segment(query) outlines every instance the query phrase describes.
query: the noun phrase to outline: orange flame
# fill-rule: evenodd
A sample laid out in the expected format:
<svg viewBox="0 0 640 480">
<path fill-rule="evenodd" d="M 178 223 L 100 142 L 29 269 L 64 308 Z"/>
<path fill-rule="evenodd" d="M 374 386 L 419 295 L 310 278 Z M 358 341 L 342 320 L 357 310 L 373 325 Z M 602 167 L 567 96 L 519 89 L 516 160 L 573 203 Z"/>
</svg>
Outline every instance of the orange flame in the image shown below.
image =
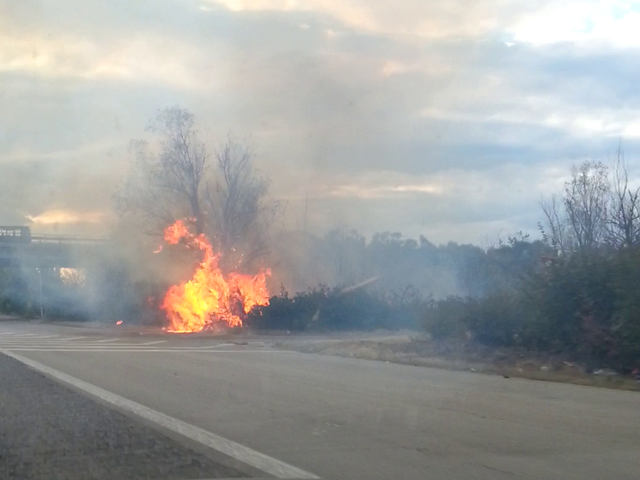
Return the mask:
<svg viewBox="0 0 640 480">
<path fill-rule="evenodd" d="M 122 320 L 118 320 L 116 323 L 116 325 L 120 325 L 124 322 Z"/>
<path fill-rule="evenodd" d="M 220 255 L 213 253 L 213 248 L 204 234 L 193 235 L 182 220 L 178 220 L 172 225 L 166 228 L 164 238 L 167 243 L 176 245 L 182 240 L 190 247 L 195 247 L 204 252 L 204 257 L 190 280 L 169 288 L 161 305 L 166 312 L 170 325 L 166 330 L 175 333 L 185 333 L 201 331 L 218 323 L 231 327 L 242 326 L 244 315 L 248 313 L 254 305 L 268 305 L 269 294 L 266 285 L 266 277 L 271 274 L 269 270 L 264 270 L 254 276 L 243 275 L 234 271 L 225 277 L 218 264 Z"/>
</svg>

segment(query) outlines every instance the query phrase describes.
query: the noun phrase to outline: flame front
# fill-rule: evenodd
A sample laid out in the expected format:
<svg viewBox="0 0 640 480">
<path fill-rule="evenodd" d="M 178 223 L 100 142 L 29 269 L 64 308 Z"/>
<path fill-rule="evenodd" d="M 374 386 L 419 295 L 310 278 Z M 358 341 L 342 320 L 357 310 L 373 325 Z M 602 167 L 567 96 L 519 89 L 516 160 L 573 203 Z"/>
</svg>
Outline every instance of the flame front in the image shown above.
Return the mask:
<svg viewBox="0 0 640 480">
<path fill-rule="evenodd" d="M 198 332 L 220 323 L 229 327 L 242 326 L 243 321 L 242 317 L 250 311 L 253 306 L 268 304 L 269 295 L 266 285 L 266 277 L 270 274 L 269 270 L 264 270 L 254 276 L 233 272 L 225 277 L 219 266 L 220 254 L 213 254 L 213 248 L 204 234 L 193 235 L 182 220 L 178 220 L 172 225 L 166 228 L 164 234 L 165 241 L 170 244 L 178 244 L 182 239 L 188 247 L 200 249 L 204 255 L 191 280 L 169 288 L 161 305 L 166 312 L 170 325 L 167 331 L 175 333 Z"/>
</svg>

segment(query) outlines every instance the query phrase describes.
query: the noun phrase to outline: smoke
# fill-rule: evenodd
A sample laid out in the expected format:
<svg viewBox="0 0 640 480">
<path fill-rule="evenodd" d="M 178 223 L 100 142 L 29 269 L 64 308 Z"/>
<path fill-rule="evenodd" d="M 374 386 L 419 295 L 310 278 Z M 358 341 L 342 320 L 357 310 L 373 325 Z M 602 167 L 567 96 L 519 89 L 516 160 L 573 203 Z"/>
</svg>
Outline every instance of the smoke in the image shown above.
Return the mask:
<svg viewBox="0 0 640 480">
<path fill-rule="evenodd" d="M 78 265 L 92 261 L 79 300 L 92 315 L 106 315 L 110 307 L 99 299 L 112 296 L 124 305 L 136 303 L 128 297 L 135 286 L 144 300 L 156 294 L 150 283 L 169 284 L 188 277 L 194 259 L 174 259 L 152 254 L 159 241 L 139 234 L 146 226 L 122 221 L 113 214 L 112 195 L 128 172 L 128 141 L 145 136 L 144 127 L 157 109 L 179 103 L 195 113 L 200 133 L 211 147 L 232 130 L 241 138 L 251 135 L 257 147 L 256 168 L 270 178 L 270 195 L 285 204 L 285 231 L 273 232 L 268 261 L 274 272 L 270 291 L 303 291 L 321 284 L 349 288 L 375 276 L 379 280 L 365 288 L 400 294 L 410 286 L 424 296 L 439 298 L 456 293 L 482 290 L 480 278 L 470 278 L 469 262 L 442 248 L 421 245 L 420 234 L 439 244 L 451 240 L 477 242 L 489 231 L 536 231 L 539 195 L 563 185 L 557 169 L 579 156 L 599 156 L 619 134 L 633 135 L 638 106 L 628 94 L 638 81 L 629 50 L 617 49 L 595 55 L 569 42 L 561 48 L 507 40 L 495 36 L 496 29 L 513 33 L 538 6 L 490 2 L 474 9 L 457 2 L 447 7 L 421 2 L 400 2 L 392 8 L 383 2 L 357 2 L 347 9 L 342 2 L 255 2 L 190 2 L 158 0 L 151 6 L 143 2 L 32 1 L 0 2 L 0 225 L 29 225 L 34 233 L 77 234 L 107 238 L 102 251 L 94 258 L 78 258 Z M 400 231 L 407 237 L 376 239 L 376 232 Z M 632 138 L 626 144 L 630 158 L 640 145 Z M 20 277 L 29 284 L 35 281 L 30 270 Z M 326 235 L 338 227 L 343 234 Z"/>
<path fill-rule="evenodd" d="M 334 230 L 322 237 L 300 231 L 286 231 L 274 241 L 270 259 L 273 275 L 271 283 L 272 291 L 277 292 L 282 287 L 289 292 L 305 292 L 320 285 L 341 287 L 347 291 L 366 287 L 377 291 L 384 295 L 390 293 L 400 295 L 409 287 L 422 297 L 442 298 L 462 293 L 464 289 L 460 284 L 460 270 L 453 260 L 444 261 L 448 254 L 425 240 L 421 243 L 398 234 L 380 234 L 368 239 L 354 231 Z"/>
<path fill-rule="evenodd" d="M 371 284 L 375 283 L 380 277 L 376 276 L 365 280 L 355 285 L 350 286 L 342 289 L 340 293 L 345 294 L 343 293 L 348 293 L 364 287 Z"/>
<path fill-rule="evenodd" d="M 539 171 L 572 155 L 597 152 L 602 141 L 587 141 L 562 128 L 539 124 L 540 118 L 551 118 L 566 107 L 566 118 L 583 118 L 575 104 L 587 105 L 592 91 L 608 91 L 596 77 L 580 102 L 561 101 L 562 92 L 553 90 L 557 57 L 550 63 L 541 49 L 507 49 L 502 42 L 454 36 L 453 31 L 466 30 L 487 14 L 486 7 L 475 9 L 399 5 L 391 15 L 381 3 L 358 6 L 365 18 L 376 19 L 370 26 L 358 25 L 336 2 L 315 2 L 308 10 L 203 8 L 198 2 L 157 1 L 151 9 L 134 2 L 95 3 L 70 0 L 53 5 L 46 2 L 2 2 L 0 80 L 0 184 L 15 200 L 1 203 L 0 222 L 15 223 L 56 211 L 109 218 L 111 193 L 126 171 L 126 149 L 129 139 L 139 137 L 151 115 L 165 105 L 180 104 L 192 109 L 212 143 L 231 130 L 242 136 L 251 134 L 259 147 L 258 168 L 270 175 L 272 196 L 288 202 L 288 228 L 303 228 L 320 235 L 345 224 L 369 235 L 389 228 L 416 237 L 423 232 L 436 241 L 476 241 L 487 221 L 510 221 L 518 229 L 535 227 L 537 192 L 529 186 L 554 178 Z M 422 24 L 420 13 L 444 36 L 427 39 L 397 34 L 398 17 Z M 104 234 L 103 222 L 33 223 L 34 229 Z M 520 102 L 541 94 L 552 97 L 535 109 Z M 495 201 L 499 185 L 518 199 L 508 203 Z M 444 191 L 425 191 L 425 187 L 444 184 Z M 576 75 L 585 69 L 578 65 L 564 75 Z M 528 168 L 505 169 L 515 161 Z M 511 10 L 503 13 L 505 22 L 515 17 Z M 622 65 L 624 58 L 612 57 L 613 66 Z M 469 89 L 480 77 L 483 89 Z M 536 69 L 535 83 L 528 80 L 532 67 Z M 518 178 L 532 179 L 524 189 Z M 530 142 L 531 138 L 544 138 L 546 142 Z"/>
<path fill-rule="evenodd" d="M 113 192 L 119 178 L 111 172 L 104 172 L 102 168 L 87 167 L 74 161 L 49 162 L 41 161 L 0 161 L 0 189 L 2 200 L 0 208 L 0 225 L 29 225 L 35 233 L 79 234 L 84 235 L 103 236 L 108 233 L 114 222 L 114 218 L 109 206 Z"/>
</svg>

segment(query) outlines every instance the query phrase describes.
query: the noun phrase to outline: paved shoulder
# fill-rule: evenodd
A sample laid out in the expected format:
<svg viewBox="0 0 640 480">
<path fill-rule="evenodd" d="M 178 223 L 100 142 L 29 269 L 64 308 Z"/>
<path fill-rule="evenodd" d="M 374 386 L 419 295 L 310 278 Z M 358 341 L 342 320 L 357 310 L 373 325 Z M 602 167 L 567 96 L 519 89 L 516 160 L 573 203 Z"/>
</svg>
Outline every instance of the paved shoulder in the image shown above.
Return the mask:
<svg viewBox="0 0 640 480">
<path fill-rule="evenodd" d="M 231 468 L 218 464 L 207 457 L 189 449 L 146 426 L 137 423 L 117 411 L 110 409 L 35 372 L 13 359 L 0 354 L 0 478 L 28 480 L 43 479 L 135 479 L 139 478 L 174 479 L 225 478 L 245 476 Z"/>
</svg>

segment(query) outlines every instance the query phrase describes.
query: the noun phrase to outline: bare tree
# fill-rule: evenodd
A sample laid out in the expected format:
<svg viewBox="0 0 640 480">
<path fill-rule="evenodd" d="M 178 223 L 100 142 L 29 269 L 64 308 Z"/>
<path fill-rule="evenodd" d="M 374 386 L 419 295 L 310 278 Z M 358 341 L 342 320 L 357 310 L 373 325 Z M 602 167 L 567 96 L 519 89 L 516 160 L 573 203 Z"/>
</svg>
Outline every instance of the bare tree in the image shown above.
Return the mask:
<svg viewBox="0 0 640 480">
<path fill-rule="evenodd" d="M 640 187 L 632 190 L 629 186 L 629 180 L 628 173 L 623 151 L 620 144 L 616 152 L 616 157 L 613 169 L 612 182 L 608 236 L 609 243 L 615 248 L 631 247 L 640 244 Z"/>
<path fill-rule="evenodd" d="M 147 131 L 158 135 L 159 152 L 153 152 L 149 143 L 142 140 L 131 141 L 130 150 L 134 157 L 132 169 L 120 190 L 115 194 L 116 208 L 123 215 L 130 214 L 139 216 L 148 221 L 150 229 L 154 233 L 175 219 L 185 215 L 195 219 L 197 233 L 203 233 L 204 227 L 200 194 L 201 186 L 208 169 L 208 155 L 205 144 L 200 138 L 195 127 L 194 116 L 188 110 L 178 107 L 170 107 L 159 111 L 157 117 L 147 126 Z"/>
<path fill-rule="evenodd" d="M 269 250 L 269 231 L 280 211 L 279 204 L 269 198 L 268 192 L 269 184 L 268 180 L 258 174 L 253 165 L 254 148 L 250 141 L 240 143 L 230 135 L 227 140 L 215 150 L 216 166 L 215 177 L 206 182 L 205 199 L 208 208 L 207 215 L 207 232 L 212 240 L 216 241 L 218 248 L 225 254 L 225 258 L 237 266 L 251 267 L 254 263 L 267 254 Z"/>
<path fill-rule="evenodd" d="M 149 125 L 148 130 L 160 136 L 161 150 L 159 161 L 164 176 L 163 181 L 163 187 L 174 192 L 188 201 L 192 216 L 196 221 L 197 234 L 203 233 L 204 227 L 200 201 L 200 188 L 208 167 L 208 155 L 205 143 L 199 139 L 198 132 L 195 127 L 195 122 L 193 114 L 187 110 L 179 107 L 170 107 L 159 112 L 155 121 Z"/>
<path fill-rule="evenodd" d="M 610 236 L 610 214 L 611 186 L 609 181 L 607 167 L 599 162 L 587 162 L 582 163 L 579 167 L 572 167 L 572 179 L 565 183 L 563 197 L 552 196 L 547 202 L 543 199 L 540 203 L 545 216 L 545 223 L 539 225 L 544 241 L 555 249 L 561 254 L 566 254 L 576 250 L 582 250 L 596 248 L 606 244 Z"/>
<path fill-rule="evenodd" d="M 600 162 L 592 162 L 586 161 L 578 167 L 572 167 L 572 180 L 566 183 L 563 200 L 569 229 L 578 249 L 590 249 L 604 244 L 607 236 L 608 212 L 608 205 L 610 190 L 607 167 Z"/>
<path fill-rule="evenodd" d="M 231 136 L 210 155 L 196 128 L 194 116 L 188 110 L 178 107 L 171 107 L 160 111 L 146 130 L 157 136 L 157 143 L 153 145 L 145 141 L 133 141 L 130 146 L 134 159 L 129 175 L 115 196 L 117 210 L 123 215 L 130 215 L 143 220 L 147 232 L 157 234 L 167 225 L 179 218 L 190 217 L 195 219 L 197 233 L 205 233 L 213 244 L 222 254 L 223 267 L 232 268 L 249 268 L 269 251 L 269 231 L 280 211 L 279 204 L 268 197 L 269 181 L 253 168 L 254 148 L 250 142 L 238 142 Z"/>
<path fill-rule="evenodd" d="M 545 224 L 538 224 L 543 237 L 543 241 L 554 249 L 560 254 L 564 254 L 571 250 L 572 246 L 572 242 L 567 229 L 567 224 L 564 210 L 560 208 L 563 206 L 556 195 L 553 195 L 550 200 L 541 200 L 540 204 L 545 216 Z"/>
</svg>

